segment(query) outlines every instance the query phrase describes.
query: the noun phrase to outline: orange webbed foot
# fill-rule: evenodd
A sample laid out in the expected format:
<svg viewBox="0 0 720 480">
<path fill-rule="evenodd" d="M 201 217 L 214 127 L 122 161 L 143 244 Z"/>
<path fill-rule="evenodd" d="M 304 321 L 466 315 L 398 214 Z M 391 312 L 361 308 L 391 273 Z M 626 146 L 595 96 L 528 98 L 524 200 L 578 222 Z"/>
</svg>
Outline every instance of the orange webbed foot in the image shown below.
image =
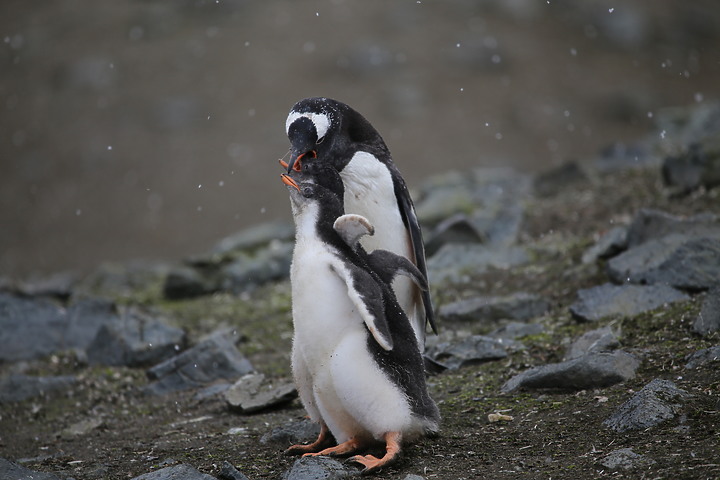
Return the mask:
<svg viewBox="0 0 720 480">
<path fill-rule="evenodd" d="M 321 430 L 317 439 L 312 443 L 304 445 L 300 444 L 293 445 L 285 450 L 285 455 L 297 455 L 301 454 L 306 455 L 321 451 L 332 445 L 335 441 L 333 437 L 330 433 L 326 425 L 322 423 Z"/>
<path fill-rule="evenodd" d="M 349 462 L 357 463 L 363 465 L 364 469 L 360 473 L 364 475 L 376 472 L 383 468 L 392 464 L 399 458 L 401 439 L 401 434 L 398 432 L 391 432 L 385 435 L 386 447 L 386 453 L 382 458 L 378 458 L 372 455 L 357 455 L 348 459 Z"/>
<path fill-rule="evenodd" d="M 317 456 L 321 455 L 330 456 L 344 456 L 351 455 L 365 448 L 365 445 L 361 442 L 354 438 L 353 438 L 336 446 L 325 449 L 317 452 L 307 453 L 303 456 Z"/>
</svg>

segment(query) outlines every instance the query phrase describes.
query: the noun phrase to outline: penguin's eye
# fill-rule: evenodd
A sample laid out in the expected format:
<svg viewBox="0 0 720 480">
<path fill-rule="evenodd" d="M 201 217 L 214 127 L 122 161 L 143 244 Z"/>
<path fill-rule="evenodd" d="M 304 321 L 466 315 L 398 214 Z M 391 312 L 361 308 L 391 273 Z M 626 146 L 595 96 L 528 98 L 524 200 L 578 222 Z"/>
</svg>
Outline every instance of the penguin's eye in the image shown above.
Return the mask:
<svg viewBox="0 0 720 480">
<path fill-rule="evenodd" d="M 313 193 L 313 188 L 309 186 L 306 186 L 302 188 L 302 195 L 307 198 L 312 197 Z"/>
</svg>

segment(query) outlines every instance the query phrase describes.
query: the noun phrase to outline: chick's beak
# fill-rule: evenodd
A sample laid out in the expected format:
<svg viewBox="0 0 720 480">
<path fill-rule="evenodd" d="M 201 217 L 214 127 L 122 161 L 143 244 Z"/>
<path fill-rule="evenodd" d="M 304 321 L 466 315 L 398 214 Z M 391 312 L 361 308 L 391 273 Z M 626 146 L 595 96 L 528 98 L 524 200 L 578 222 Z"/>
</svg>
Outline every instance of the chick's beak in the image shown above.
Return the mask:
<svg viewBox="0 0 720 480">
<path fill-rule="evenodd" d="M 296 181 L 286 174 L 281 174 L 281 178 L 282 182 L 286 184 L 288 186 L 293 187 L 299 191 L 300 191 L 299 185 L 298 185 Z"/>
<path fill-rule="evenodd" d="M 281 161 L 281 165 L 286 168 L 288 173 L 292 171 L 298 172 L 302 171 L 302 161 L 306 159 L 312 159 L 317 158 L 317 151 L 313 150 L 309 150 L 299 154 L 298 155 L 296 151 L 292 151 L 290 156 L 291 160 L 290 162 Z"/>
</svg>

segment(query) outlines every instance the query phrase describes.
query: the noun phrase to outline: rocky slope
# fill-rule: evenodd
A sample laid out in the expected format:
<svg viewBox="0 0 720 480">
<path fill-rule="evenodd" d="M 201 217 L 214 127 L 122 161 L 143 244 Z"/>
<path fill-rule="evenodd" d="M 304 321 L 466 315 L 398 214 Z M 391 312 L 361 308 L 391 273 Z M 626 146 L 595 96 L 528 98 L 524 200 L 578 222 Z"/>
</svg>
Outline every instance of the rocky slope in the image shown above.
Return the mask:
<svg viewBox="0 0 720 480">
<path fill-rule="evenodd" d="M 440 334 L 428 340 L 429 387 L 443 414 L 442 434 L 407 447 L 400 462 L 381 474 L 387 478 L 607 478 L 717 478 L 720 474 L 717 458 L 720 380 L 720 214 L 720 106 L 702 105 L 659 114 L 657 133 L 632 145 L 616 145 L 583 163 L 569 163 L 535 177 L 507 169 L 479 169 L 431 178 L 414 190 L 418 215 L 424 226 L 433 296 L 440 320 Z M 290 302 L 287 275 L 292 246 L 292 226 L 269 223 L 222 240 L 214 249 L 175 265 L 143 263 L 104 266 L 83 279 L 67 273 L 31 281 L 1 279 L 0 292 L 0 478 L 130 478 L 143 479 L 342 478 L 357 474 L 357 468 L 328 459 L 299 461 L 281 454 L 287 444 L 311 438 L 317 430 L 306 421 L 289 378 Z"/>
</svg>

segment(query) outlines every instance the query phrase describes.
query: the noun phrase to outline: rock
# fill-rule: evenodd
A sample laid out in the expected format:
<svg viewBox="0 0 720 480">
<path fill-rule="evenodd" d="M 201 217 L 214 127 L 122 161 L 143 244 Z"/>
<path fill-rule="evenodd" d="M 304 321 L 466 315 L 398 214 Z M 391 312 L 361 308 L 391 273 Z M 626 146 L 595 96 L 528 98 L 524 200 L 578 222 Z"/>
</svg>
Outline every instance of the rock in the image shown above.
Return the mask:
<svg viewBox="0 0 720 480">
<path fill-rule="evenodd" d="M 259 373 L 251 373 L 242 377 L 229 388 L 224 394 L 226 400 L 230 408 L 246 414 L 254 413 L 260 411 L 290 402 L 298 395 L 294 385 L 290 383 L 281 384 L 275 387 L 268 385 L 263 374 Z"/>
<path fill-rule="evenodd" d="M 678 388 L 673 382 L 659 379 L 654 379 L 615 411 L 612 416 L 603 422 L 604 425 L 618 432 L 623 432 L 631 430 L 642 430 L 653 427 L 676 416 L 681 404 L 691 396 L 685 391 Z"/>
<path fill-rule="evenodd" d="M 249 480 L 247 476 L 246 476 L 235 468 L 230 462 L 224 461 L 222 464 L 217 476 L 218 480 Z"/>
<path fill-rule="evenodd" d="M 702 305 L 700 313 L 693 323 L 692 330 L 701 335 L 706 335 L 720 330 L 720 284 L 709 290 Z"/>
<path fill-rule="evenodd" d="M 474 335 L 453 343 L 443 342 L 427 349 L 427 355 L 436 361 L 451 369 L 455 369 L 466 366 L 507 357 L 507 352 L 506 348 L 512 344 L 512 341 L 492 338 L 479 335 Z"/>
<path fill-rule="evenodd" d="M 584 252 L 582 256 L 582 262 L 585 264 L 595 263 L 598 259 L 605 259 L 615 255 L 627 248 L 627 227 L 618 226 L 611 229 L 600 237 L 598 241 Z"/>
<path fill-rule="evenodd" d="M 665 184 L 676 189 L 680 193 L 687 193 L 700 187 L 712 188 L 720 184 L 720 137 L 716 138 L 714 145 L 694 144 L 690 145 L 685 152 L 675 156 L 668 156 L 662 164 L 662 174 Z"/>
<path fill-rule="evenodd" d="M 222 268 L 220 275 L 221 276 L 220 287 L 223 291 L 228 291 L 236 294 L 251 288 L 256 287 L 265 283 L 289 277 L 290 266 L 294 247 L 292 242 L 272 242 L 269 246 L 258 251 L 253 256 L 244 256 Z"/>
<path fill-rule="evenodd" d="M 412 474 L 408 474 L 401 480 L 425 480 L 423 476 Z"/>
<path fill-rule="evenodd" d="M 84 350 L 90 345 L 96 336 L 99 329 L 103 326 L 115 324 L 120 320 L 116 306 L 113 302 L 105 299 L 97 298 L 90 298 L 81 300 L 71 305 L 67 312 L 68 324 L 64 335 L 66 348 L 76 348 Z"/>
<path fill-rule="evenodd" d="M 490 249 L 482 245 L 468 244 L 446 244 L 434 255 L 428 259 L 427 265 L 430 284 L 441 284 L 446 282 L 455 283 L 467 282 L 470 274 L 478 275 L 486 272 L 489 268 L 506 269 L 529 262 L 529 256 L 525 249 L 518 247 L 513 247 Z"/>
<path fill-rule="evenodd" d="M 264 223 L 241 231 L 237 233 L 224 238 L 214 247 L 211 253 L 212 255 L 225 254 L 240 250 L 252 250 L 270 243 L 273 241 L 289 241 L 293 239 L 294 235 L 294 227 L 292 223 L 276 221 Z"/>
<path fill-rule="evenodd" d="M 609 326 L 589 331 L 584 334 L 572 343 L 563 360 L 569 360 L 577 358 L 591 352 L 605 352 L 610 351 L 616 348 L 620 345 L 618 335 L 618 333 Z"/>
<path fill-rule="evenodd" d="M 687 363 L 685 368 L 690 369 L 694 369 L 705 365 L 712 362 L 716 362 L 720 360 L 720 346 L 715 346 L 697 351 L 691 354 L 686 357 Z"/>
<path fill-rule="evenodd" d="M 46 299 L 34 298 L 27 298 L 0 292 L 0 362 L 11 362 L 21 360 L 27 360 L 42 357 L 63 348 L 64 333 L 67 323 L 66 313 L 58 306 Z"/>
<path fill-rule="evenodd" d="M 260 442 L 264 444 L 273 443 L 286 447 L 292 445 L 305 443 L 313 441 L 318 437 L 320 430 L 319 424 L 306 419 L 302 421 L 296 421 L 274 428 L 271 432 L 267 433 L 261 437 Z"/>
<path fill-rule="evenodd" d="M 691 290 L 706 289 L 715 285 L 720 277 L 720 238 L 703 237 L 699 238 L 676 234 L 672 234 L 657 240 L 652 240 L 629 250 L 618 256 L 611 259 L 608 263 L 608 272 L 612 280 L 618 283 L 664 284 L 679 288 Z"/>
<path fill-rule="evenodd" d="M 550 305 L 548 301 L 536 295 L 524 293 L 517 293 L 503 297 L 487 297 L 479 296 L 443 305 L 438 311 L 438 315 L 445 321 L 460 321 L 469 322 L 494 321 L 506 319 L 517 320 L 526 320 L 541 316 L 547 311 Z"/>
<path fill-rule="evenodd" d="M 499 328 L 488 334 L 488 337 L 512 340 L 531 335 L 536 335 L 544 332 L 545 328 L 542 324 L 536 323 L 510 322 L 504 326 Z"/>
<path fill-rule="evenodd" d="M 162 262 L 142 260 L 137 260 L 121 263 L 104 263 L 95 270 L 76 283 L 73 289 L 73 297 L 78 299 L 99 297 L 106 298 L 130 297 L 140 291 L 146 292 L 159 290 L 166 276 L 170 270 L 170 266 Z"/>
<path fill-rule="evenodd" d="M 6 403 L 19 402 L 31 398 L 45 395 L 66 390 L 70 388 L 76 383 L 77 379 L 73 376 L 53 376 L 41 377 L 29 376 L 21 374 L 12 374 L 0 379 L 0 404 Z"/>
<path fill-rule="evenodd" d="M 646 467 L 655 463 L 655 461 L 642 455 L 634 453 L 631 448 L 623 448 L 614 451 L 607 455 L 599 462 L 600 466 L 612 471 L 621 470 L 629 470 L 637 468 Z"/>
<path fill-rule="evenodd" d="M 507 393 L 523 388 L 550 388 L 568 390 L 578 390 L 607 387 L 635 377 L 636 370 L 640 363 L 638 359 L 622 350 L 611 353 L 589 353 L 581 357 L 560 363 L 546 365 L 530 369 L 519 374 L 509 380 L 502 386 L 501 391 Z"/>
<path fill-rule="evenodd" d="M 217 335 L 210 337 L 178 355 L 167 360 L 149 369 L 147 373 L 148 377 L 154 381 L 145 388 L 146 393 L 160 395 L 182 390 L 202 387 L 219 380 L 233 380 L 253 371 L 253 367 L 247 359 L 237 350 L 232 341 Z"/>
<path fill-rule="evenodd" d="M 302 457 L 294 462 L 293 466 L 282 475 L 282 480 L 336 480 L 360 474 L 357 470 L 350 470 L 333 458 L 322 456 L 316 456 L 314 457 Z"/>
<path fill-rule="evenodd" d="M 184 464 L 178 464 L 180 465 L 171 466 L 135 477 L 131 480 L 216 480 L 215 477 L 205 474 L 203 474 L 190 465 Z"/>
<path fill-rule="evenodd" d="M 124 317 L 116 323 L 102 326 L 87 350 L 88 363 L 93 364 L 136 367 L 154 365 L 174 355 L 180 350 L 185 348 L 186 338 L 185 332 L 178 328 L 168 326 L 156 320 L 145 318 L 137 311 L 130 311 Z"/>
<path fill-rule="evenodd" d="M 558 194 L 572 184 L 579 183 L 584 183 L 588 181 L 588 177 L 580 167 L 577 162 L 572 161 L 543 172 L 536 176 L 533 183 L 534 191 L 539 197 L 550 197 Z"/>
<path fill-rule="evenodd" d="M 458 243 L 462 244 L 471 243 L 484 243 L 486 240 L 482 231 L 473 221 L 471 217 L 461 213 L 454 215 L 447 219 L 440 222 L 428 236 L 428 240 L 425 243 L 426 256 L 432 256 L 443 245 L 449 243 Z"/>
<path fill-rule="evenodd" d="M 635 168 L 639 169 L 655 167 L 660 166 L 662 159 L 656 155 L 646 146 L 641 144 L 634 144 L 628 145 L 621 143 L 616 143 L 603 149 L 598 157 L 594 160 L 593 165 L 599 172 L 622 171 Z"/>
<path fill-rule="evenodd" d="M 50 473 L 34 471 L 19 465 L 8 460 L 0 457 L 0 478 L 4 480 L 61 480 L 61 478 L 54 474 Z"/>
<path fill-rule="evenodd" d="M 673 234 L 681 234 L 690 237 L 720 237 L 720 217 L 710 213 L 703 213 L 688 218 L 675 216 L 659 210 L 649 209 L 641 209 L 636 215 L 627 230 L 627 235 L 626 239 L 628 247 L 635 247 L 649 241 L 658 239 Z"/>
<path fill-rule="evenodd" d="M 606 284 L 586 289 L 582 289 L 577 292 L 578 300 L 570 306 L 570 311 L 574 317 L 581 321 L 595 321 L 611 315 L 630 316 L 658 308 L 667 303 L 689 300 L 689 296 L 671 287 L 664 285 L 643 286 L 639 285 L 619 285 Z"/>
<path fill-rule="evenodd" d="M 21 282 L 17 288 L 17 292 L 29 297 L 53 297 L 65 301 L 72 295 L 73 288 L 78 279 L 78 275 L 73 272 L 61 272 L 45 277 L 37 278 Z"/>
</svg>

